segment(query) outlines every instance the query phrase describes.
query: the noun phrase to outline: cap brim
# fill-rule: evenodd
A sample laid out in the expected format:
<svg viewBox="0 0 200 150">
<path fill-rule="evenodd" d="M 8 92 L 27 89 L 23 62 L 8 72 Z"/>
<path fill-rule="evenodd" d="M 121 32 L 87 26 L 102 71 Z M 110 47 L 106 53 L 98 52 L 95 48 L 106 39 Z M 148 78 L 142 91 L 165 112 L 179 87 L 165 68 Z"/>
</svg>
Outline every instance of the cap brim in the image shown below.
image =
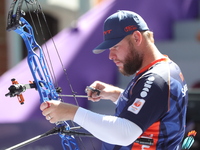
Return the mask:
<svg viewBox="0 0 200 150">
<path fill-rule="evenodd" d="M 93 53 L 95 54 L 99 54 L 106 50 L 107 49 L 111 48 L 112 47 L 121 41 L 124 37 L 122 37 L 120 38 L 107 40 L 98 45 L 94 50 L 93 48 Z"/>
</svg>

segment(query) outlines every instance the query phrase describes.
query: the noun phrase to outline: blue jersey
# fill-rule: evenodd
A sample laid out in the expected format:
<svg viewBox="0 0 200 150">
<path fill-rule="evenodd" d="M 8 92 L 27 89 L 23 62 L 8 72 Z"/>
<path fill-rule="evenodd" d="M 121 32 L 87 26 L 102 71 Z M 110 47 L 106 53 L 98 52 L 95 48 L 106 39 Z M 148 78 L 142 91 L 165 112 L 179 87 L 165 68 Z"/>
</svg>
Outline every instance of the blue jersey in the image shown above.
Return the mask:
<svg viewBox="0 0 200 150">
<path fill-rule="evenodd" d="M 144 138 L 153 139 L 153 145 L 142 145 L 133 142 L 130 146 L 124 146 L 112 145 L 107 143 L 103 143 L 102 149 L 105 150 L 178 150 L 181 142 L 184 136 L 185 131 L 186 117 L 186 112 L 188 99 L 187 86 L 185 82 L 184 78 L 179 68 L 174 62 L 167 58 L 163 58 L 155 61 L 150 64 L 138 72 L 121 95 L 118 102 L 116 110 L 116 116 L 127 119 L 138 125 L 143 131 L 143 133 L 140 137 Z"/>
</svg>

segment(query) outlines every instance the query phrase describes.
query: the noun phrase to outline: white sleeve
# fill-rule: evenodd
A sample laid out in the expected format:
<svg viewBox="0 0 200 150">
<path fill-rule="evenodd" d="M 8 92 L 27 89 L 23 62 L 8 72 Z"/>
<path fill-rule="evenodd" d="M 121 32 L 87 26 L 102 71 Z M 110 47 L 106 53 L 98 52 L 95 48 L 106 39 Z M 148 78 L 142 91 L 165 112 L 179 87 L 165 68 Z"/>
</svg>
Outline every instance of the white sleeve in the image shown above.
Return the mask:
<svg viewBox="0 0 200 150">
<path fill-rule="evenodd" d="M 124 146 L 130 145 L 132 143 L 142 134 L 142 129 L 137 125 L 130 121 L 126 119 L 113 116 L 102 115 L 97 113 L 92 112 L 83 108 L 79 107 L 79 108 L 76 113 L 74 119 L 74 121 L 84 128 L 92 134 L 97 138 L 107 143 L 119 145 Z"/>
</svg>

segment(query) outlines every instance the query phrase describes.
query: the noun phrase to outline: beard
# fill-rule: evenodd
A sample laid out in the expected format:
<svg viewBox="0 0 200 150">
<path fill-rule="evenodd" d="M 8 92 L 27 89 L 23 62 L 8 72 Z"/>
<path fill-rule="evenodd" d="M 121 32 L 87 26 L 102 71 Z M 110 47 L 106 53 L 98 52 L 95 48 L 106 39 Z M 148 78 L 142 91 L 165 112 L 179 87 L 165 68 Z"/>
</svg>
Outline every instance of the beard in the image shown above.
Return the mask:
<svg viewBox="0 0 200 150">
<path fill-rule="evenodd" d="M 142 55 L 138 53 L 134 46 L 131 42 L 130 40 L 129 43 L 129 53 L 127 53 L 127 57 L 126 55 L 124 62 L 123 69 L 119 70 L 123 75 L 128 76 L 135 74 L 141 67 L 142 65 L 143 59 Z"/>
</svg>

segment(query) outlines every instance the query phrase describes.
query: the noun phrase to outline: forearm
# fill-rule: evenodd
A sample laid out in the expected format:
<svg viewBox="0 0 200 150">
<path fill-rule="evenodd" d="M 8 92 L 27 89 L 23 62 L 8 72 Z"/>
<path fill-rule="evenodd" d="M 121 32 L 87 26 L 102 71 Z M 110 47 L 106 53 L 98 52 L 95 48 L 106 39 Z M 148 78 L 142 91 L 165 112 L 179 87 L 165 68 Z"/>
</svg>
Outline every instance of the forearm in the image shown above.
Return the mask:
<svg viewBox="0 0 200 150">
<path fill-rule="evenodd" d="M 117 87 L 113 87 L 113 93 L 109 95 L 111 96 L 109 98 L 112 102 L 116 103 L 119 97 L 124 90 L 120 88 Z"/>
<path fill-rule="evenodd" d="M 82 108 L 79 108 L 76 113 L 74 119 L 74 121 L 80 125 L 87 130 L 97 138 L 103 141 L 111 144 L 124 145 L 128 145 L 132 143 L 141 135 L 142 131 L 137 125 L 130 121 L 129 120 L 113 116 L 107 116 L 95 113 Z"/>
<path fill-rule="evenodd" d="M 118 102 L 121 94 L 122 94 L 124 90 L 122 88 L 121 92 L 116 100 L 112 102 L 115 103 L 117 105 Z"/>
</svg>

